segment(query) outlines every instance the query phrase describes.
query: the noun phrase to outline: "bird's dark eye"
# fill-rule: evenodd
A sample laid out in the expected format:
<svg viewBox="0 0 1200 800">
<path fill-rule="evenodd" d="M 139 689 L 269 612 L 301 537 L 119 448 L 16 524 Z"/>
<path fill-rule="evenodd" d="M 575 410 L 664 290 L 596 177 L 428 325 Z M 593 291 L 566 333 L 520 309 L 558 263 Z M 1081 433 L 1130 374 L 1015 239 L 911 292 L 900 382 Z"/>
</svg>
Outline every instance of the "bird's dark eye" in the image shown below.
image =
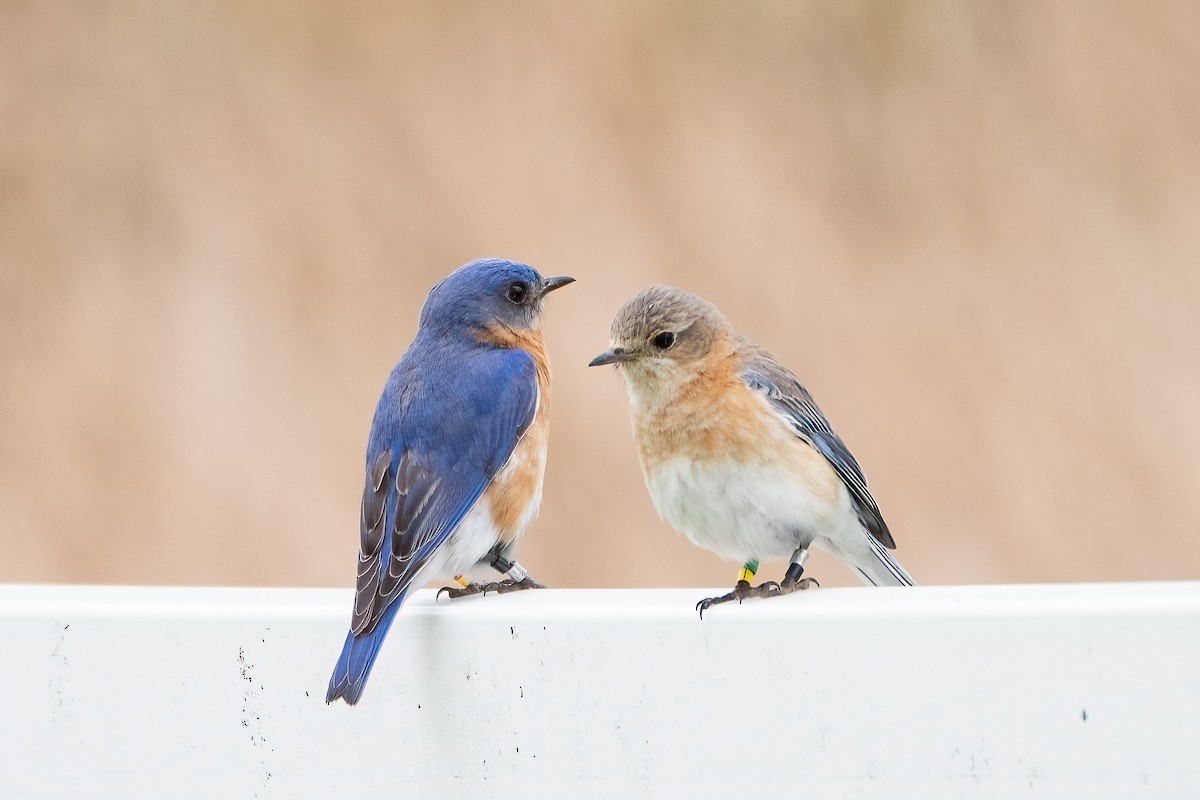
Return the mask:
<svg viewBox="0 0 1200 800">
<path fill-rule="evenodd" d="M 507 288 L 506 293 L 507 298 L 513 303 L 519 305 L 525 301 L 528 295 L 528 288 L 523 282 L 514 282 Z"/>
<path fill-rule="evenodd" d="M 664 350 L 669 349 L 675 342 L 676 336 L 673 332 L 665 331 L 653 336 L 652 343 L 656 348 Z"/>
</svg>

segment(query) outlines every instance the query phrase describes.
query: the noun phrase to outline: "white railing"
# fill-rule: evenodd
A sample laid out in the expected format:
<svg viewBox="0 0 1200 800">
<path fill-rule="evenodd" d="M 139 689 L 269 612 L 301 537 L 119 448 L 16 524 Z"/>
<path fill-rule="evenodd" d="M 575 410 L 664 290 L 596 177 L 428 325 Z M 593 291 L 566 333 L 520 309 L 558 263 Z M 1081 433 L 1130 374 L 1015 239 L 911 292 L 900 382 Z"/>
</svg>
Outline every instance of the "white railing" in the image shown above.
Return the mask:
<svg viewBox="0 0 1200 800">
<path fill-rule="evenodd" d="M 349 591 L 31 586 L 0 586 L 0 798 L 86 798 L 640 797 L 728 797 L 759 794 L 812 798 L 1073 797 L 1200 797 L 1200 587 L 1200 583 L 825 589 L 779 599 L 713 608 L 701 622 L 692 607 L 704 590 L 556 590 L 435 603 L 431 592 L 417 593 L 394 624 L 360 706 L 325 705 L 326 681 L 342 642 L 351 602 Z"/>
</svg>

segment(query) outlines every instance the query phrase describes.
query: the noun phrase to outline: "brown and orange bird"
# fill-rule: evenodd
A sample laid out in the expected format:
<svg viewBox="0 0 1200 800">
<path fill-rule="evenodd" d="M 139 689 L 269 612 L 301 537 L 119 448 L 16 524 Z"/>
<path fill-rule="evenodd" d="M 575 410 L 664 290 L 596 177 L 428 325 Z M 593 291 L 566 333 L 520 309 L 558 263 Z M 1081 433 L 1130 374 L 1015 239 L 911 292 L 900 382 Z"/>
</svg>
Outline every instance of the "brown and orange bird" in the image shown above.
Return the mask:
<svg viewBox="0 0 1200 800">
<path fill-rule="evenodd" d="M 620 307 L 611 326 L 611 348 L 594 359 L 589 366 L 614 364 L 624 376 L 630 400 L 636 443 L 647 488 L 660 515 L 695 544 L 744 565 L 732 592 L 698 602 L 700 614 L 713 605 L 733 600 L 784 595 L 816 583 L 802 576 L 811 545 L 821 547 L 849 565 L 866 583 L 877 586 L 912 586 L 914 581 L 889 552 L 896 546 L 857 462 L 798 379 L 766 351 L 735 331 L 716 306 L 681 289 L 657 285 L 642 290 Z M 783 579 L 750 586 L 760 559 L 791 556 Z"/>
</svg>

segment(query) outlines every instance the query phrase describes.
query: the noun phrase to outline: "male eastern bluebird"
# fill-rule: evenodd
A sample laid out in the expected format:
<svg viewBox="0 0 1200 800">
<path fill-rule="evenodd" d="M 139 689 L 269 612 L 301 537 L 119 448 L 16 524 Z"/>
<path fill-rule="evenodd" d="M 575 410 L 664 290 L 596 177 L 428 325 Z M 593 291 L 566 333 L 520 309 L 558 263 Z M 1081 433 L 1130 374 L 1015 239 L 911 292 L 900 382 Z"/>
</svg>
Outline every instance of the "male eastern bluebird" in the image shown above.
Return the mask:
<svg viewBox="0 0 1200 800">
<path fill-rule="evenodd" d="M 693 543 L 745 564 L 733 592 L 698 602 L 700 613 L 721 602 L 787 594 L 816 582 L 802 577 L 810 545 L 817 545 L 849 564 L 869 585 L 914 586 L 914 581 L 887 551 L 896 546 L 856 461 L 797 378 L 764 350 L 735 331 L 716 306 L 684 290 L 658 285 L 646 288 L 626 302 L 616 314 L 611 329 L 612 348 L 594 359 L 589 366 L 615 364 L 624 375 L 631 405 L 635 437 L 646 484 L 658 513 Z M 760 558 L 791 556 L 783 581 L 750 586 Z"/>
<path fill-rule="evenodd" d="M 417 335 L 391 373 L 377 406 L 367 445 L 365 485 L 362 498 L 356 593 L 350 629 L 329 684 L 326 701 L 342 698 L 351 706 L 359 700 L 380 646 L 409 588 L 454 577 L 461 588 L 449 589 L 451 597 L 483 592 L 541 588 L 513 558 L 515 546 L 540 506 L 547 440 L 550 374 L 539 323 L 544 295 L 574 281 L 569 277 L 544 278 L 529 266 L 491 258 L 468 263 L 444 278 L 429 293 L 421 313 Z M 471 577 L 487 566 L 507 577 L 501 583 L 480 584 Z"/>
</svg>

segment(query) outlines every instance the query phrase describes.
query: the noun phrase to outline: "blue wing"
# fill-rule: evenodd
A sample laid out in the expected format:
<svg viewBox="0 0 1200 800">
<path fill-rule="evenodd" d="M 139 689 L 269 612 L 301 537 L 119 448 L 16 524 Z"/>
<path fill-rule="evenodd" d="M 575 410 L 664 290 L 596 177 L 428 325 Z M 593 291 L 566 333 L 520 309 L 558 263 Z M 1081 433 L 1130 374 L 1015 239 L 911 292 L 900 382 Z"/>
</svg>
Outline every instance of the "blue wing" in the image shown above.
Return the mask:
<svg viewBox="0 0 1200 800">
<path fill-rule="evenodd" d="M 889 549 L 894 549 L 895 542 L 869 489 L 861 468 L 846 446 L 833 430 L 811 396 L 794 375 L 765 351 L 757 350 L 751 353 L 739 376 L 752 388 L 763 394 L 771 404 L 788 422 L 800 437 L 825 457 L 848 489 L 860 519 L 865 527 L 880 544 Z"/>
<path fill-rule="evenodd" d="M 450 536 L 506 461 L 533 419 L 538 401 L 535 364 L 530 354 L 518 349 L 474 349 L 467 353 L 415 342 L 389 378 L 375 415 L 367 450 L 366 477 L 362 500 L 356 596 L 349 634 L 329 687 L 327 702 L 341 695 L 351 703 L 357 701 L 383 637 L 414 577 Z"/>
</svg>

